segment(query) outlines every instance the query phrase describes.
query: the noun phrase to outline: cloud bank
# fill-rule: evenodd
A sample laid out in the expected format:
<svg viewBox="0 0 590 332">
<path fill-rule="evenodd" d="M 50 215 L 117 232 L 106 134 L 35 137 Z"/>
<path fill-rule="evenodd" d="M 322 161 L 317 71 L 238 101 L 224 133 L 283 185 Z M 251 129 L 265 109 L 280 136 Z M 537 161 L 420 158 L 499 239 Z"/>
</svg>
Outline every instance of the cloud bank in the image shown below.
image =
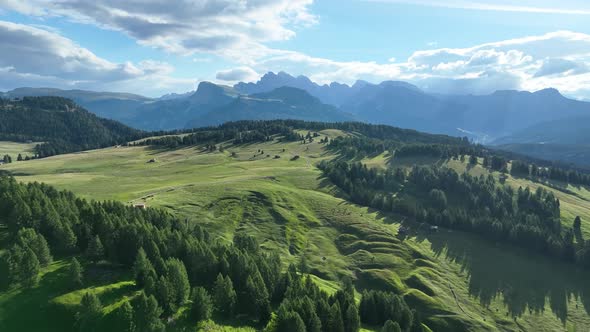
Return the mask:
<svg viewBox="0 0 590 332">
<path fill-rule="evenodd" d="M 0 21 L 0 90 L 7 90 L 15 87 L 26 86 L 45 86 L 65 88 L 118 89 L 133 88 L 149 94 L 150 90 L 149 85 L 140 85 L 141 81 L 152 80 L 159 82 L 156 86 L 152 85 L 151 89 L 171 87 L 179 83 L 186 84 L 187 89 L 193 85 L 194 81 L 186 82 L 170 78 L 169 75 L 174 69 L 166 63 L 148 60 L 137 63 L 114 63 L 97 56 L 89 50 L 79 46 L 69 39 L 54 32 L 31 26 Z"/>
<path fill-rule="evenodd" d="M 268 0 L 246 1 L 224 0 L 179 1 L 149 0 L 98 0 L 91 2 L 83 0 L 0 0 L 3 7 L 34 17 L 52 16 L 121 32 L 133 38 L 137 43 L 173 54 L 192 58 L 195 63 L 214 55 L 234 65 L 219 70 L 211 77 L 203 78 L 229 84 L 238 81 L 253 81 L 267 71 L 285 71 L 295 75 L 306 75 L 318 83 L 342 82 L 350 84 L 359 79 L 375 82 L 386 80 L 405 80 L 431 92 L 486 94 L 501 89 L 537 90 L 553 86 L 571 97 L 590 98 L 590 35 L 568 31 L 558 31 L 540 35 L 493 42 L 462 48 L 439 48 L 435 41 L 429 45 L 430 49 L 418 50 L 406 59 L 391 58 L 382 62 L 372 61 L 337 61 L 295 51 L 270 47 L 275 42 L 295 38 L 297 30 L 318 23 L 320 19 L 309 10 L 313 0 Z M 114 63 L 101 58 L 51 29 L 0 21 L 0 90 L 24 85 L 69 87 L 131 91 L 151 94 L 192 89 L 196 80 L 174 78 L 174 69 L 169 64 L 149 60 L 137 62 Z M 590 12 L 590 4 L 569 0 L 557 10 L 549 2 L 525 0 L 516 8 L 508 1 L 483 2 L 411 0 L 380 0 L 387 2 L 398 2 L 466 9 L 523 11 L 584 15 Z"/>
<path fill-rule="evenodd" d="M 240 58 L 257 54 L 265 51 L 263 43 L 289 39 L 295 35 L 294 28 L 317 23 L 317 18 L 309 12 L 308 7 L 313 0 L 265 0 L 247 1 L 225 0 L 180 0 L 176 1 L 158 0 L 131 0 L 127 1 L 113 0 L 2 0 L 3 6 L 27 15 L 40 17 L 47 16 L 63 17 L 78 22 L 93 24 L 105 29 L 120 31 L 135 39 L 140 44 L 153 47 L 177 54 L 188 55 L 199 52 L 207 52 L 224 56 Z"/>
</svg>

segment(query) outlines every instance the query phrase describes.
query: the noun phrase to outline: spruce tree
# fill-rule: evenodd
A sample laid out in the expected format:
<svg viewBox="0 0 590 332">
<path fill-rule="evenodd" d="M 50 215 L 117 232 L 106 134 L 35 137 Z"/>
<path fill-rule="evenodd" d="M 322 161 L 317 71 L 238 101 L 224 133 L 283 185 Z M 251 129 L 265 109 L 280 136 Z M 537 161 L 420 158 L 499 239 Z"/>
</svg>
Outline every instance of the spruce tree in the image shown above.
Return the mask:
<svg viewBox="0 0 590 332">
<path fill-rule="evenodd" d="M 116 321 L 117 327 L 116 331 L 125 332 L 135 332 L 136 328 L 133 315 L 133 308 L 129 302 L 125 301 L 117 310 Z"/>
<path fill-rule="evenodd" d="M 281 305 L 278 312 L 277 316 L 276 325 L 276 331 L 295 332 L 307 332 L 306 327 L 302 319 L 299 314 L 293 311 L 288 310 L 285 305 Z"/>
<path fill-rule="evenodd" d="M 159 318 L 162 313 L 157 301 L 153 295 L 147 296 L 143 290 L 133 303 L 133 315 L 136 327 L 136 331 L 147 332 L 161 332 L 165 330 L 165 325 Z"/>
<path fill-rule="evenodd" d="M 580 216 L 576 216 L 573 224 L 573 227 L 575 231 L 579 231 L 581 228 L 581 220 Z"/>
<path fill-rule="evenodd" d="M 390 320 L 387 320 L 381 330 L 381 332 L 400 332 L 402 331 L 398 323 Z"/>
<path fill-rule="evenodd" d="M 155 278 L 155 273 L 154 269 L 143 248 L 140 248 L 138 251 L 135 262 L 134 261 L 133 270 L 135 279 L 137 287 L 145 287 L 147 283 L 147 279 L 150 277 Z"/>
<path fill-rule="evenodd" d="M 341 310 L 339 305 L 337 301 L 331 306 L 330 311 L 329 318 L 327 328 L 326 330 L 329 332 L 344 332 L 344 323 L 343 323 Z"/>
<path fill-rule="evenodd" d="M 39 261 L 34 253 L 30 248 L 26 248 L 20 262 L 19 270 L 19 274 L 20 280 L 25 287 L 33 287 L 38 283 L 39 279 L 40 264 Z"/>
<path fill-rule="evenodd" d="M 165 314 L 172 314 L 177 308 L 176 304 L 174 300 L 174 292 L 173 287 L 165 276 L 160 276 L 160 277 L 156 285 L 156 289 L 155 296 L 158 302 L 163 309 Z"/>
<path fill-rule="evenodd" d="M 94 262 L 97 262 L 104 258 L 104 249 L 101 241 L 98 235 L 97 235 L 92 239 L 91 239 L 88 245 L 87 251 L 86 253 L 90 260 Z"/>
<path fill-rule="evenodd" d="M 187 271 L 183 262 L 175 258 L 173 258 L 168 260 L 167 264 L 168 278 L 170 284 L 174 289 L 174 296 L 173 301 L 178 305 L 182 305 L 189 298 L 190 294 L 190 286 Z"/>
<path fill-rule="evenodd" d="M 21 247 L 26 248 L 30 248 L 35 254 L 41 266 L 45 267 L 52 262 L 52 257 L 46 240 L 42 235 L 37 233 L 34 229 L 30 228 L 23 228 L 18 231 L 17 238 L 17 242 Z"/>
<path fill-rule="evenodd" d="M 83 286 L 83 268 L 75 257 L 70 260 L 71 261 L 69 269 L 69 277 L 71 286 L 73 289 L 77 289 Z"/>
<path fill-rule="evenodd" d="M 237 295 L 233 287 L 233 284 L 229 276 L 224 277 L 220 274 L 218 274 L 217 279 L 214 286 L 214 294 L 213 298 L 216 310 L 219 314 L 225 318 L 230 318 L 234 312 L 237 299 Z"/>
<path fill-rule="evenodd" d="M 81 306 L 79 311 L 76 316 L 76 321 L 79 331 L 86 332 L 99 331 L 98 327 L 98 323 L 102 315 L 102 306 L 97 296 L 93 293 L 88 292 L 83 295 L 80 306 Z"/>
<path fill-rule="evenodd" d="M 358 310 L 355 304 L 351 303 L 352 304 L 349 304 L 344 317 L 344 323 L 345 331 L 348 332 L 355 332 L 359 331 L 360 327 L 360 320 Z"/>
<path fill-rule="evenodd" d="M 191 299 L 192 303 L 190 312 L 190 316 L 193 321 L 196 322 L 209 319 L 211 317 L 212 307 L 213 307 L 211 298 L 207 292 L 203 287 L 197 287 L 192 289 L 192 295 Z"/>
</svg>

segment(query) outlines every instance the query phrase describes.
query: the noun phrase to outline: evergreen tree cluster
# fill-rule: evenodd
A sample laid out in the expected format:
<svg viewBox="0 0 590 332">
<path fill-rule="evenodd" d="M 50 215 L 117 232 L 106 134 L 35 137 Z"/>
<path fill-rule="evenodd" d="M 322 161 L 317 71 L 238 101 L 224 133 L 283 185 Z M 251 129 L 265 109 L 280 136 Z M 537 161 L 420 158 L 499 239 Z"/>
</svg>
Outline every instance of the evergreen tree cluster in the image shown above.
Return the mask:
<svg viewBox="0 0 590 332">
<path fill-rule="evenodd" d="M 512 161 L 510 173 L 514 176 L 528 177 L 533 180 L 541 179 L 542 180 L 553 180 L 565 182 L 573 184 L 584 185 L 590 185 L 590 174 L 573 169 L 567 169 L 553 166 L 547 167 L 541 167 L 531 163 L 515 160 L 517 161 Z"/>
<path fill-rule="evenodd" d="M 282 331 L 300 331 L 317 332 L 321 331 L 332 332 L 355 332 L 359 330 L 360 326 L 359 312 L 354 300 L 354 288 L 349 278 L 345 279 L 342 285 L 342 289 L 330 296 L 313 282 L 310 276 L 303 277 L 298 273 L 295 266 L 291 265 L 286 274 L 284 274 L 280 284 L 281 294 L 284 293 L 284 298 L 280 305 L 276 316 L 267 328 L 267 332 Z"/>
<path fill-rule="evenodd" d="M 573 229 L 562 227 L 560 219 L 560 201 L 549 191 L 539 188 L 535 191 L 525 188 L 514 189 L 500 184 L 491 175 L 475 177 L 466 173 L 459 175 L 454 170 L 443 167 L 427 166 L 415 166 L 408 172 L 401 169 L 389 169 L 382 171 L 371 169 L 360 163 L 337 162 L 322 162 L 319 166 L 330 180 L 348 194 L 353 202 L 386 211 L 403 214 L 413 218 L 419 222 L 477 233 L 493 241 L 509 242 L 533 251 L 568 261 L 577 260 L 587 266 L 589 242 L 573 245 Z"/>
<path fill-rule="evenodd" d="M 416 312 L 411 310 L 402 297 L 390 292 L 370 290 L 363 291 L 359 309 L 361 322 L 374 326 L 384 326 L 384 330 L 387 330 L 387 326 L 392 325 L 397 326 L 398 331 L 422 331 L 422 324 Z"/>
<path fill-rule="evenodd" d="M 3 99 L 0 105 L 0 139 L 20 142 L 31 141 L 46 142 L 35 146 L 35 152 L 38 157 L 45 157 L 53 155 L 111 146 L 124 143 L 143 137 L 144 133 L 126 126 L 118 122 L 100 118 L 74 104 L 71 100 L 59 97 L 25 97 L 20 100 L 9 100 Z"/>
<path fill-rule="evenodd" d="M 121 331 L 165 331 L 163 318 L 172 316 L 182 307 L 188 306 L 187 315 L 194 322 L 210 318 L 214 314 L 226 319 L 246 317 L 271 331 L 333 331 L 354 332 L 359 330 L 361 319 L 354 297 L 353 283 L 346 278 L 341 290 L 330 296 L 319 288 L 309 276 L 303 277 L 292 264 L 284 273 L 279 255 L 263 251 L 256 239 L 241 233 L 236 234 L 231 245 L 219 243 L 200 227 L 178 219 L 165 212 L 155 209 L 138 209 L 115 202 L 95 202 L 77 198 L 70 192 L 57 190 L 47 185 L 35 183 L 25 184 L 17 183 L 12 177 L 0 177 L 0 223 L 7 226 L 11 247 L 0 259 L 0 276 L 4 276 L 3 286 L 18 282 L 26 286 L 33 286 L 38 281 L 40 269 L 52 262 L 52 252 L 61 255 L 85 255 L 89 262 L 107 261 L 125 266 L 132 271 L 140 294 L 117 309 L 115 322 Z M 103 316 L 101 303 L 94 293 L 88 292 L 83 297 L 76 319 L 76 326 L 82 331 L 94 331 L 100 328 Z M 84 269 L 76 258 L 71 258 L 68 275 L 73 290 L 84 286 Z M 272 307 L 279 307 L 276 315 L 272 315 Z"/>
</svg>

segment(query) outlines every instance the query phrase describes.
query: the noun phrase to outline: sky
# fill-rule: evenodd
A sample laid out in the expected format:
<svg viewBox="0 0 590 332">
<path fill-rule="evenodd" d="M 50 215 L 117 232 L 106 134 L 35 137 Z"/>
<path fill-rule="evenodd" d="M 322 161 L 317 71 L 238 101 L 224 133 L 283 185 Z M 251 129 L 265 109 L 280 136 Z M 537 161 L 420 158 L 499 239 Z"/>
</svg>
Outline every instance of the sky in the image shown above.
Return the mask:
<svg viewBox="0 0 590 332">
<path fill-rule="evenodd" d="M 590 100 L 590 0 L 522 0 L 518 1 L 496 0 L 232 0 L 0 0 L 0 91 L 26 86 L 128 92 L 154 97 L 169 93 L 180 93 L 193 90 L 201 80 L 230 85 L 239 81 L 254 82 L 267 72 L 284 71 L 293 75 L 305 75 L 315 82 L 323 85 L 333 81 L 350 84 L 360 79 L 376 83 L 386 80 L 400 80 L 410 82 L 429 92 L 452 94 L 487 94 L 497 90 L 512 89 L 534 91 L 552 87 L 573 98 Z"/>
</svg>

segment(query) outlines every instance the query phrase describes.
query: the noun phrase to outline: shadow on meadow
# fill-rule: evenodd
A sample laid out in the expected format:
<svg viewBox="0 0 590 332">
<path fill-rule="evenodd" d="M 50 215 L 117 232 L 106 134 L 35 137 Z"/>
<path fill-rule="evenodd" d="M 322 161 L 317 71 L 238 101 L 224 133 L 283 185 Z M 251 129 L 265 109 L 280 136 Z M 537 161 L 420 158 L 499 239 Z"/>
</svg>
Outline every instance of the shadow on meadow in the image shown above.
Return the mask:
<svg viewBox="0 0 590 332">
<path fill-rule="evenodd" d="M 23 289 L 14 294 L 11 299 L 0 307 L 2 314 L 3 320 L 0 324 L 0 331 L 68 331 L 72 330 L 73 322 L 73 317 L 65 307 L 52 304 L 48 300 L 62 294 L 65 287 L 64 281 L 67 268 L 62 267 L 56 270 L 46 273 L 41 279 L 37 287 Z M 46 322 L 52 322 L 49 326 Z"/>
<path fill-rule="evenodd" d="M 590 280 L 590 272 L 577 268 L 573 265 L 526 253 L 522 250 L 505 244 L 496 244 L 476 236 L 468 236 L 464 233 L 441 230 L 440 233 L 418 235 L 418 241 L 426 239 L 431 242 L 432 249 L 437 256 L 444 255 L 444 257 L 458 263 L 469 277 L 469 293 L 478 299 L 483 306 L 489 306 L 494 299 L 501 295 L 507 310 L 506 315 L 516 318 L 526 313 L 539 313 L 544 312 L 547 302 L 553 314 L 565 324 L 568 312 L 568 302 L 571 297 L 580 298 L 588 314 L 590 314 L 590 286 L 587 281 Z"/>
</svg>

